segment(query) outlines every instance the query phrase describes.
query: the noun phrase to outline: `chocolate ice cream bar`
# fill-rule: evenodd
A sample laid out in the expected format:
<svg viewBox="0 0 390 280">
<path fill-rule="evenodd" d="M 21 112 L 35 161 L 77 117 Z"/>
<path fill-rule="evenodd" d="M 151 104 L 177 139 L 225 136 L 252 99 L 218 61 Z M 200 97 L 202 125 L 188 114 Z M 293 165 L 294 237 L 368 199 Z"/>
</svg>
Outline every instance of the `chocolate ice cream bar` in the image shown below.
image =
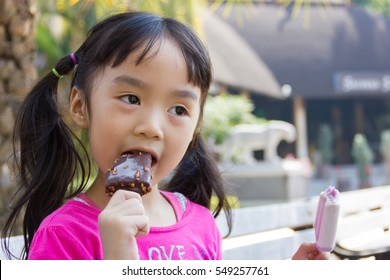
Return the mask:
<svg viewBox="0 0 390 280">
<path fill-rule="evenodd" d="M 105 184 L 106 188 L 105 191 L 108 196 L 112 196 L 117 190 L 121 189 L 128 190 L 136 192 L 142 196 L 143 195 L 151 192 L 151 168 L 152 158 L 150 154 L 143 152 L 137 152 L 139 151 L 125 154 L 115 160 L 113 167 L 106 172 L 106 179 Z"/>
</svg>

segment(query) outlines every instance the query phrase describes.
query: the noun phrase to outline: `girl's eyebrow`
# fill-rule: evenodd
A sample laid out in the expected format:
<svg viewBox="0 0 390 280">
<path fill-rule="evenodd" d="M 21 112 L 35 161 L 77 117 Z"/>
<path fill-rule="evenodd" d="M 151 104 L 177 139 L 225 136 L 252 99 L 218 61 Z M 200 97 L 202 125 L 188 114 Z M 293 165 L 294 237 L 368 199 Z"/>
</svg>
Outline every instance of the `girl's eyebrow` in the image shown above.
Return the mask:
<svg viewBox="0 0 390 280">
<path fill-rule="evenodd" d="M 198 95 L 194 92 L 190 90 L 175 90 L 173 93 L 174 96 L 185 98 L 191 99 L 195 101 L 198 101 Z"/>
<path fill-rule="evenodd" d="M 123 75 L 116 77 L 114 80 L 115 83 L 125 83 L 134 86 L 138 87 L 142 87 L 145 88 L 146 86 L 146 85 L 142 80 L 126 75 Z"/>
<path fill-rule="evenodd" d="M 112 80 L 116 83 L 123 83 L 141 88 L 146 88 L 147 84 L 141 80 L 127 75 L 121 75 Z M 192 99 L 192 100 L 197 101 L 198 99 L 198 95 L 194 92 L 191 90 L 175 90 L 173 93 L 174 96 Z"/>
</svg>

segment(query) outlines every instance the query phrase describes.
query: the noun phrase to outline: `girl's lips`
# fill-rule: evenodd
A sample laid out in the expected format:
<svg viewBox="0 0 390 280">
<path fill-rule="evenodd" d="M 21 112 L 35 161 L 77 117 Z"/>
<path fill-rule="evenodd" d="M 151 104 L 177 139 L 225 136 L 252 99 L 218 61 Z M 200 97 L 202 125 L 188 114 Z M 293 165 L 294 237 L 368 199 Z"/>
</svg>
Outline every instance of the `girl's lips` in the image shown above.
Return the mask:
<svg viewBox="0 0 390 280">
<path fill-rule="evenodd" d="M 152 155 L 152 159 L 151 168 L 153 168 L 153 166 L 157 163 L 157 159 Z"/>
<path fill-rule="evenodd" d="M 130 155 L 140 152 L 150 154 L 152 158 L 151 167 L 153 167 L 157 162 L 157 158 L 154 152 L 150 151 L 147 151 L 142 149 L 139 149 L 135 150 L 127 151 L 121 154 L 123 155 L 121 156 L 126 155 Z"/>
</svg>

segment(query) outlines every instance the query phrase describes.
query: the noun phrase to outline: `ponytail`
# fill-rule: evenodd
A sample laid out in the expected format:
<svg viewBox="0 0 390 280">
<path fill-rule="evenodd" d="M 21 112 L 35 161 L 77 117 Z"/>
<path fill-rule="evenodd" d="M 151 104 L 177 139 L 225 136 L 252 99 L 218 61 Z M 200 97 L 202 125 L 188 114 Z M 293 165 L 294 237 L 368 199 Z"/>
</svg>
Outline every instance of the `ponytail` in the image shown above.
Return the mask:
<svg viewBox="0 0 390 280">
<path fill-rule="evenodd" d="M 83 152 L 87 152 L 81 142 L 62 119 L 57 101 L 57 90 L 59 77 L 72 71 L 76 60 L 75 56 L 68 56 L 61 59 L 52 71 L 39 81 L 29 93 L 21 105 L 16 121 L 14 131 L 14 159 L 19 176 L 17 180 L 18 188 L 14 198 L 15 202 L 11 206 L 11 213 L 2 232 L 3 240 L 2 246 L 6 249 L 8 256 L 12 256 L 7 239 L 12 235 L 19 214 L 24 211 L 24 218 L 22 222 L 25 247 L 23 257 L 27 258 L 33 237 L 43 219 L 62 205 L 64 200 L 81 192 L 85 185 L 90 172 L 90 162 L 88 161 L 88 168 L 84 167 L 82 158 L 77 151 L 74 141 L 80 142 Z M 76 188 L 72 189 L 67 193 L 77 175 L 81 177 Z"/>
<path fill-rule="evenodd" d="M 220 213 L 224 209 L 228 227 L 228 234 L 230 234 L 232 226 L 232 220 L 231 209 L 225 193 L 225 186 L 224 182 L 212 153 L 205 142 L 202 137 L 198 134 L 191 143 L 187 151 L 171 180 L 167 185 L 166 189 L 171 192 L 180 192 L 192 201 L 205 207 L 210 209 L 211 205 L 211 196 L 216 195 L 218 202 L 213 212 L 214 217 L 217 217 Z"/>
</svg>

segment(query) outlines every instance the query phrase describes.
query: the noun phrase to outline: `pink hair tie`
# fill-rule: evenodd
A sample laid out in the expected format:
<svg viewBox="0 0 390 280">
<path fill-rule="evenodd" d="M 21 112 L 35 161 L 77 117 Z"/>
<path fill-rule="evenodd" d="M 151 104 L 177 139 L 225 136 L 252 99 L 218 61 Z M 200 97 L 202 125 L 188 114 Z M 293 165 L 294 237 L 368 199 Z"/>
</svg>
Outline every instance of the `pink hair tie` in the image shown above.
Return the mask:
<svg viewBox="0 0 390 280">
<path fill-rule="evenodd" d="M 70 55 L 70 59 L 71 58 L 73 63 L 75 64 L 73 65 L 77 65 L 77 61 L 73 53 L 71 53 Z"/>
</svg>

